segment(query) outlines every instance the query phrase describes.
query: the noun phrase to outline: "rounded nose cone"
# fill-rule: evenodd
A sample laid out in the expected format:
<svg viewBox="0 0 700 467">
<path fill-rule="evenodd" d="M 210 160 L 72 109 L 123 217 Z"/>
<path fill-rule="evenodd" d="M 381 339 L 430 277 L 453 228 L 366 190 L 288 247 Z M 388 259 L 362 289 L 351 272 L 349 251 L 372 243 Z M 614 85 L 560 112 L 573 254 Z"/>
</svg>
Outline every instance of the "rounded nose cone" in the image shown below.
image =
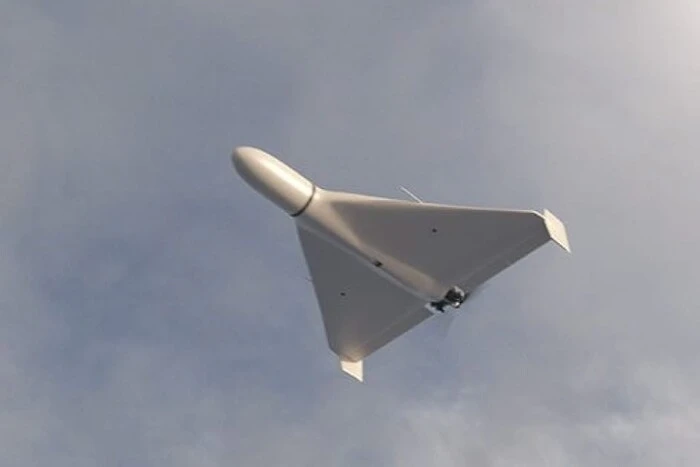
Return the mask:
<svg viewBox="0 0 700 467">
<path fill-rule="evenodd" d="M 308 203 L 313 193 L 313 184 L 295 171 L 271 155 L 259 149 L 245 146 L 234 149 L 232 156 L 233 165 L 238 173 L 250 186 L 290 214 L 296 215 L 302 211 Z"/>
<path fill-rule="evenodd" d="M 269 155 L 258 149 L 251 147 L 242 146 L 234 149 L 232 156 L 232 160 L 234 167 L 239 174 L 245 178 L 256 166 L 260 164 L 260 159 Z"/>
</svg>

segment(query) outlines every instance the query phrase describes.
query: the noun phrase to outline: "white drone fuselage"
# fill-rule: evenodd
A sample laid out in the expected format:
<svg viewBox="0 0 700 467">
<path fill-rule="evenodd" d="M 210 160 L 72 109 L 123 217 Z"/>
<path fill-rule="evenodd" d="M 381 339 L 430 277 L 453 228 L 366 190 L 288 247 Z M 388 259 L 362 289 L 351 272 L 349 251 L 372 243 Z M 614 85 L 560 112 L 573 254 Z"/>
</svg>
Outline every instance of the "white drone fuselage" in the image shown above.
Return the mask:
<svg viewBox="0 0 700 467">
<path fill-rule="evenodd" d="M 427 303 L 440 301 L 453 284 L 443 284 L 396 258 L 373 248 L 356 235 L 353 228 L 334 208 L 334 203 L 351 200 L 372 203 L 375 198 L 357 194 L 326 190 L 319 187 L 273 156 L 259 149 L 250 147 L 239 147 L 234 150 L 232 157 L 233 163 L 239 175 L 258 192 L 294 218 L 298 226 L 312 232 L 355 257 L 369 269 L 398 285 L 411 294 Z"/>
<path fill-rule="evenodd" d="M 339 357 L 343 371 L 363 381 L 363 359 L 435 314 L 441 314 L 446 306 L 458 308 L 471 293 L 492 277 L 551 240 L 570 252 L 565 226 L 549 211 L 490 209 L 405 201 L 322 189 L 271 155 L 253 147 L 239 147 L 233 151 L 232 160 L 238 173 L 249 185 L 295 219 L 297 230 L 321 312 L 329 346 Z"/>
</svg>

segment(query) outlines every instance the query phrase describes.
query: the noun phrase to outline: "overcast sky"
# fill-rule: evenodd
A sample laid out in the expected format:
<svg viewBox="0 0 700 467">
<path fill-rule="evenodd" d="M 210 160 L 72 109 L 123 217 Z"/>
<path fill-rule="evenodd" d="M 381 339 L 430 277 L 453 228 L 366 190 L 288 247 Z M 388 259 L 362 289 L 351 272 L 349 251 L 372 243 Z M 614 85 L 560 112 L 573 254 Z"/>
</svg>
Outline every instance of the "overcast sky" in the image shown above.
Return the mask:
<svg viewBox="0 0 700 467">
<path fill-rule="evenodd" d="M 439 466 L 582 465 L 699 465 L 700 453 L 700 312 L 697 298 L 700 161 L 700 7 L 697 1 L 586 1 L 382 2 L 166 0 L 112 2 L 0 0 L 0 463 L 4 466 L 435 465 Z M 549 244 L 494 279 L 479 301 L 463 309 L 445 340 L 430 320 L 366 360 L 364 385 L 342 374 L 328 345 L 291 219 L 246 186 L 231 169 L 230 152 L 237 145 L 256 145 L 276 155 L 324 187 L 399 198 L 402 184 L 429 201 L 488 207 L 550 209 L 568 225 L 572 256 Z"/>
</svg>

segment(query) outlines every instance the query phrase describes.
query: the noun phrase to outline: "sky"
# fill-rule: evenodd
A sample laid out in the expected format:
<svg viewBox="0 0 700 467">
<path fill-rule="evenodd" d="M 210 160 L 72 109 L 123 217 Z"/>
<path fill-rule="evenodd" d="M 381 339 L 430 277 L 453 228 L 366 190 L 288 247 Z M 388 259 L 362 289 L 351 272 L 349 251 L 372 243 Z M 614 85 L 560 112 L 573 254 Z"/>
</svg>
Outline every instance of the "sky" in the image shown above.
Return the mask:
<svg viewBox="0 0 700 467">
<path fill-rule="evenodd" d="M 696 1 L 390 1 L 385 2 L 166 0 L 135 2 L 2 0 L 0 4 L 0 387 L 0 465 L 9 466 L 434 465 L 438 466 L 697 465 L 700 460 L 700 321 L 696 299 L 700 184 L 700 7 Z M 400 198 L 399 184 L 431 202 L 498 208 L 550 209 L 568 225 L 572 256 L 549 244 L 493 279 L 478 301 L 462 310 L 445 338 L 431 319 L 365 360 L 365 385 L 344 376 L 328 346 L 292 221 L 235 176 L 229 154 L 238 145 L 254 145 L 276 155 L 323 187 Z"/>
</svg>

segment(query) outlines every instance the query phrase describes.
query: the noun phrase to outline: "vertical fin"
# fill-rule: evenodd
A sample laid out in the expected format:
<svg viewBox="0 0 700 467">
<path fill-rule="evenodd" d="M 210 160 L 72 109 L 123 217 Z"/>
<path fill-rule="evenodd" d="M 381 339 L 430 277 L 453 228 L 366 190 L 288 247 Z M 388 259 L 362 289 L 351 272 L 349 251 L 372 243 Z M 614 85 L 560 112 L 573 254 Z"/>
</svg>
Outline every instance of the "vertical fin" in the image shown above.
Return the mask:
<svg viewBox="0 0 700 467">
<path fill-rule="evenodd" d="M 361 382 L 363 382 L 363 360 L 361 360 L 354 362 L 348 360 L 344 360 L 341 356 L 340 361 L 342 371 L 343 371 L 356 379 Z"/>
<path fill-rule="evenodd" d="M 548 232 L 551 238 L 555 242 L 568 252 L 571 253 L 570 247 L 566 230 L 564 224 L 551 212 L 545 209 L 543 215 Z"/>
</svg>

